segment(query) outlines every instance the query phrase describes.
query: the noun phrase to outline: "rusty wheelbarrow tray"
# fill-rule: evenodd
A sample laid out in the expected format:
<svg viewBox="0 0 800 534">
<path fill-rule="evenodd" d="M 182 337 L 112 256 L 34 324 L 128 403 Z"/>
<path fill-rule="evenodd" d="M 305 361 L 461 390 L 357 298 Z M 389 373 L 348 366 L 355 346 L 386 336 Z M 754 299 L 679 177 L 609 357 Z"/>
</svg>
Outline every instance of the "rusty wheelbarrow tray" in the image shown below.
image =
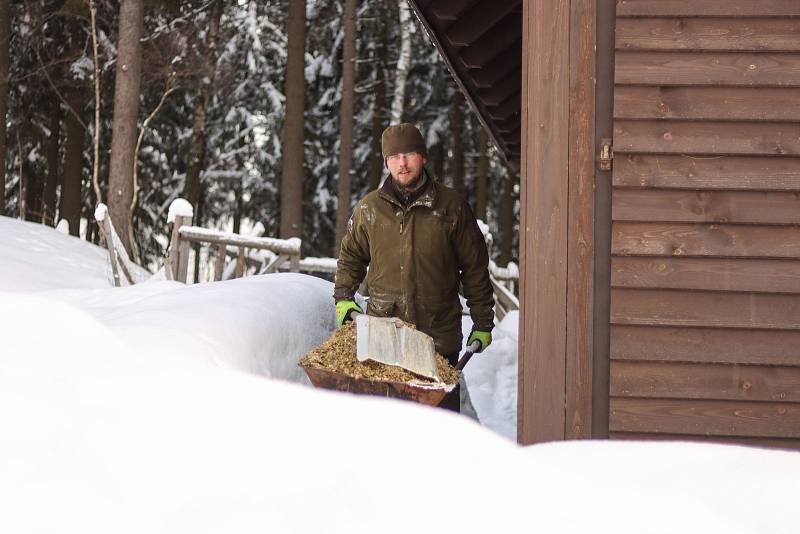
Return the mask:
<svg viewBox="0 0 800 534">
<path fill-rule="evenodd" d="M 301 365 L 315 387 L 359 394 L 379 396 L 409 400 L 428 405 L 435 406 L 439 404 L 447 393 L 453 389 L 456 385 L 428 385 L 409 382 L 375 381 L 355 378 L 336 372 L 319 368 Z"/>
</svg>

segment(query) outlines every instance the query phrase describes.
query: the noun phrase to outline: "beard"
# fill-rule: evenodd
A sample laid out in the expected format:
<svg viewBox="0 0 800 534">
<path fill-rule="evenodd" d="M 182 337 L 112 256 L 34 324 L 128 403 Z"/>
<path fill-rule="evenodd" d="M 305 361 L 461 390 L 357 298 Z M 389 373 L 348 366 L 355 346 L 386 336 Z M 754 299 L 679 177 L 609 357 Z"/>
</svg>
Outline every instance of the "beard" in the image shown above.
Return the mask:
<svg viewBox="0 0 800 534">
<path fill-rule="evenodd" d="M 412 192 L 418 189 L 422 184 L 424 180 L 424 169 L 420 168 L 420 169 L 416 176 L 408 183 L 404 185 L 393 175 L 391 176 L 394 187 L 398 190 L 408 192 Z"/>
</svg>

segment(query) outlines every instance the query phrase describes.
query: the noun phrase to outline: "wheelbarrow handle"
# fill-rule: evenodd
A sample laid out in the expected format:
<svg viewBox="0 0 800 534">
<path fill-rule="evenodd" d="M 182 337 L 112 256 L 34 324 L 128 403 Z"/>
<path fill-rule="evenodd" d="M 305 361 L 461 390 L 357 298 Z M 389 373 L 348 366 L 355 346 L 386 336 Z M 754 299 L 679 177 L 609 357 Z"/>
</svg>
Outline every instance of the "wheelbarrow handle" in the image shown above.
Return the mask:
<svg viewBox="0 0 800 534">
<path fill-rule="evenodd" d="M 475 340 L 468 346 L 465 352 L 456 364 L 455 369 L 460 372 L 465 366 L 478 349 L 482 346 L 479 340 Z"/>
</svg>

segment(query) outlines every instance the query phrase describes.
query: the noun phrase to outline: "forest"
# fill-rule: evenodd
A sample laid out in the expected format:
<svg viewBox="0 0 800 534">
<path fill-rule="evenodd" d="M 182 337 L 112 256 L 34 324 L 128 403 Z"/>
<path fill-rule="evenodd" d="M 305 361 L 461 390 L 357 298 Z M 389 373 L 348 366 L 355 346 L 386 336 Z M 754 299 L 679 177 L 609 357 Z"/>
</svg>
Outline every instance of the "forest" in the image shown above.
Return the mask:
<svg viewBox="0 0 800 534">
<path fill-rule="evenodd" d="M 478 218 L 486 222 L 494 236 L 493 259 L 501 266 L 517 259 L 519 175 L 496 151 L 424 28 L 405 0 L 35 0 L 23 2 L 0 1 L 0 83 L 0 143 L 0 169 L 4 170 L 0 190 L 0 214 L 54 226 L 65 219 L 71 234 L 99 244 L 100 234 L 93 216 L 96 204 L 105 202 L 124 246 L 135 261 L 153 271 L 162 263 L 170 240 L 166 211 L 174 198 L 186 198 L 194 208 L 194 225 L 274 237 L 301 237 L 303 256 L 337 257 L 339 239 L 356 201 L 380 183 L 385 173 L 380 147 L 380 134 L 389 123 L 410 122 L 419 125 L 429 147 L 428 170 L 442 182 L 463 191 Z"/>
</svg>

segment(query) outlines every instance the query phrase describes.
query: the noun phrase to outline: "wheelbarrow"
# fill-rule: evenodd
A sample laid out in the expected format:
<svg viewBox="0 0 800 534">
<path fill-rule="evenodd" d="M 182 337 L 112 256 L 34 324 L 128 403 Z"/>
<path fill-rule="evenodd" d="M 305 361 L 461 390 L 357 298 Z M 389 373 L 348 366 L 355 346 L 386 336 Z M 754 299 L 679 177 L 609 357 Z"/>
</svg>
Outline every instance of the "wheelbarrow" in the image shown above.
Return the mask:
<svg viewBox="0 0 800 534">
<path fill-rule="evenodd" d="M 359 379 L 333 371 L 299 364 L 304 370 L 312 383 L 315 387 L 359 394 L 404 399 L 432 406 L 437 406 L 449 392 L 455 388 L 456 384 L 431 383 L 382 381 Z M 461 371 L 479 345 L 472 344 L 458 362 L 456 369 Z"/>
<path fill-rule="evenodd" d="M 306 366 L 300 364 L 315 387 L 359 394 L 404 399 L 436 407 L 448 393 L 454 389 L 455 383 L 450 385 L 439 383 L 426 384 L 414 382 L 379 381 L 353 378 L 347 375 L 330 370 Z"/>
</svg>

